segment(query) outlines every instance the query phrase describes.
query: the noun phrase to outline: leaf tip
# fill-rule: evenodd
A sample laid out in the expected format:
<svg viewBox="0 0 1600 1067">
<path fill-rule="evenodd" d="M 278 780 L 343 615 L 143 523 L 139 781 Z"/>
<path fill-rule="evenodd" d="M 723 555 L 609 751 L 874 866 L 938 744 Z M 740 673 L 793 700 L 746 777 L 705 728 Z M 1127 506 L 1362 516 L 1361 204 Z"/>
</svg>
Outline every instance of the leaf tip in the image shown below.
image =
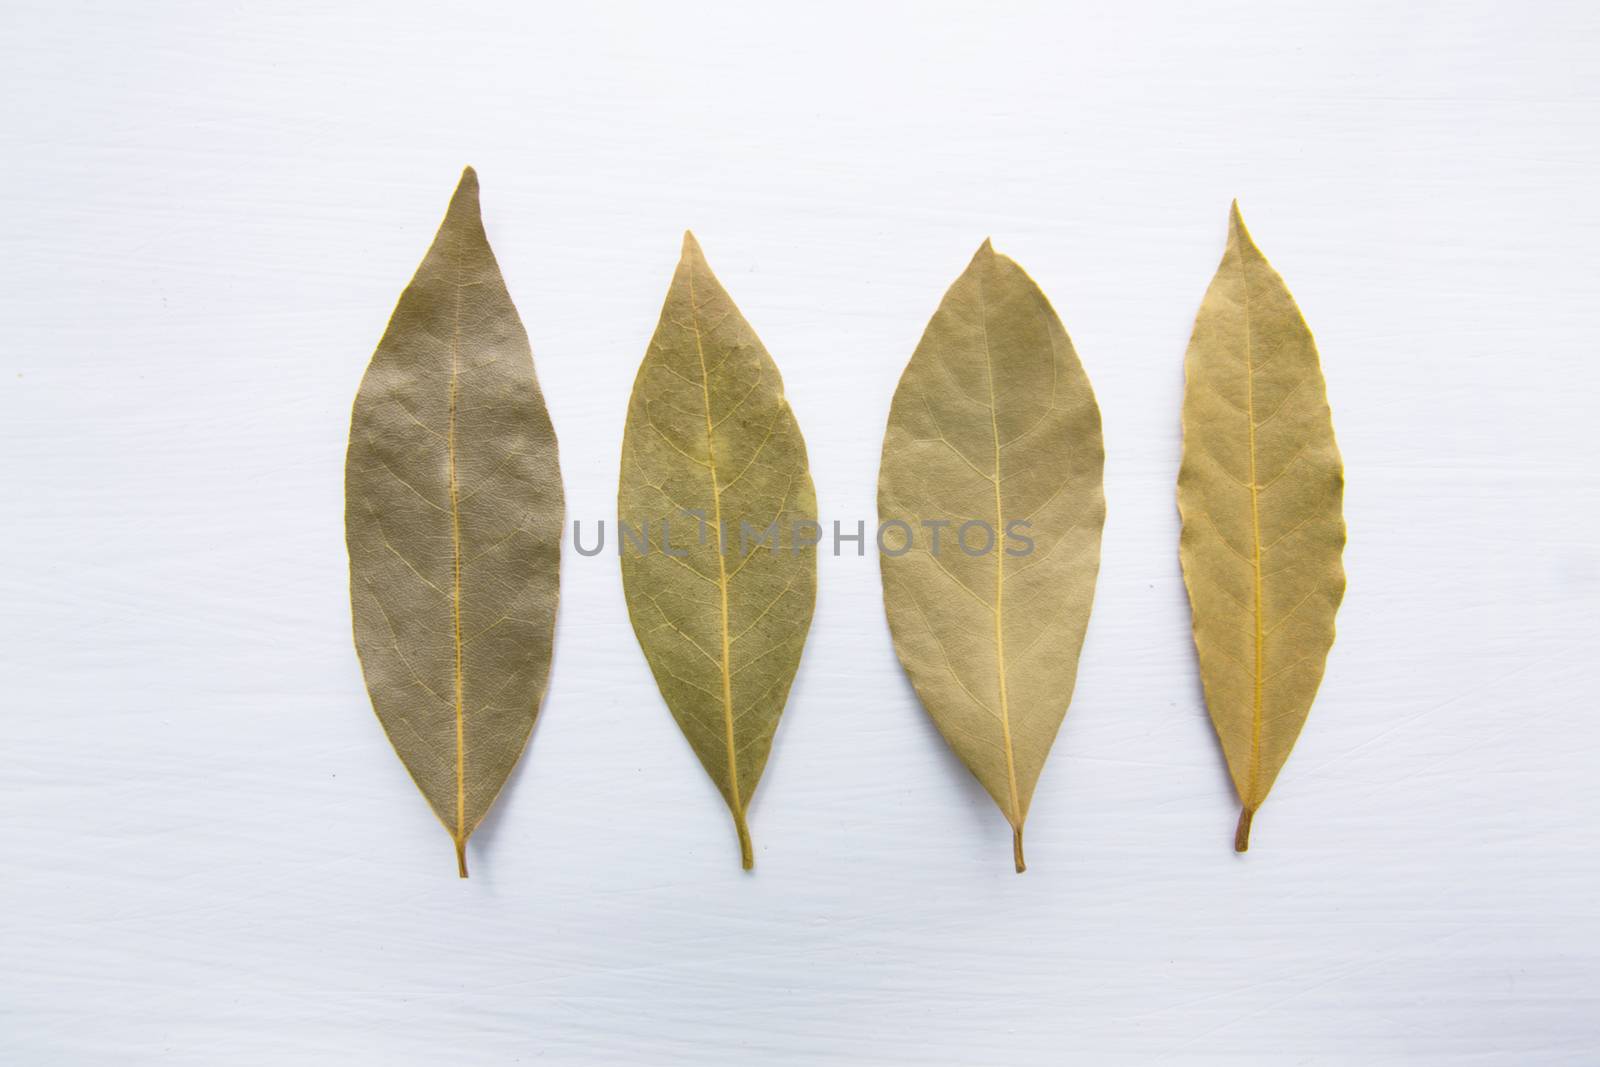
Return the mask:
<svg viewBox="0 0 1600 1067">
<path fill-rule="evenodd" d="M 1000 258 L 998 253 L 994 250 L 991 239 L 986 237 L 971 259 L 968 270 L 979 267 L 990 268 Z"/>
<path fill-rule="evenodd" d="M 473 167 L 467 165 L 464 169 L 451 199 L 447 217 L 456 215 L 460 211 L 477 212 L 479 200 L 479 184 L 477 174 Z"/>
<path fill-rule="evenodd" d="M 1229 214 L 1229 225 L 1230 239 L 1235 239 L 1247 245 L 1253 245 L 1253 241 L 1244 222 L 1238 201 L 1236 198 L 1231 204 Z"/>
<path fill-rule="evenodd" d="M 1259 250 L 1244 221 L 1236 198 L 1232 203 L 1229 214 L 1228 241 L 1229 247 L 1248 257 L 1259 256 Z"/>
<path fill-rule="evenodd" d="M 686 256 L 692 253 L 701 253 L 700 246 L 692 231 L 687 228 L 684 232 L 682 244 L 682 253 Z"/>
</svg>

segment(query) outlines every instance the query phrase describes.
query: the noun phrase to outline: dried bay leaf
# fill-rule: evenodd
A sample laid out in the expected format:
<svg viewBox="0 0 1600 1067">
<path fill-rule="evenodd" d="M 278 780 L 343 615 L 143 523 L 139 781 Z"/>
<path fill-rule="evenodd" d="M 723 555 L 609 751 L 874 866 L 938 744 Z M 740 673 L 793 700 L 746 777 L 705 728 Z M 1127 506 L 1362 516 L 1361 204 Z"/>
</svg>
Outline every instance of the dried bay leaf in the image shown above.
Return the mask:
<svg viewBox="0 0 1600 1067">
<path fill-rule="evenodd" d="M 1186 357 L 1182 463 L 1177 485 L 1182 528 L 1180 550 L 1206 702 L 1243 808 L 1234 837 L 1237 852 L 1247 850 L 1252 818 L 1271 788 L 1306 720 L 1334 637 L 1334 617 L 1346 587 L 1341 557 L 1346 535 L 1342 511 L 1343 474 L 1317 351 L 1310 331 L 1281 278 L 1254 244 L 1234 203 L 1226 252 L 1200 307 Z"/>
<path fill-rule="evenodd" d="M 552 656 L 564 507 L 555 436 L 534 374 L 530 346 L 481 225 L 477 175 L 466 169 L 435 240 L 399 301 L 368 367 L 354 405 L 346 474 L 346 522 L 356 646 L 375 711 L 396 751 L 455 843 L 459 875 L 466 878 L 465 844 L 496 798 L 524 748 L 545 690 Z"/>
<path fill-rule="evenodd" d="M 619 494 L 619 546 L 625 594 L 634 629 L 668 707 L 733 814 L 744 869 L 754 866 L 746 815 L 796 672 L 812 616 L 816 581 L 815 539 L 799 527 L 815 530 L 816 503 L 803 439 L 784 395 L 777 367 L 709 268 L 696 240 L 686 233 L 682 255 L 632 393 L 625 427 Z M 620 542 L 628 530 L 646 541 Z"/>
<path fill-rule="evenodd" d="M 894 393 L 883 450 L 879 484 L 880 552 L 886 610 L 897 654 L 938 729 L 999 806 L 1012 826 L 1016 871 L 1025 870 L 1022 830 L 1038 777 L 1070 702 L 1097 578 L 1104 513 L 1101 419 L 1090 383 L 1060 320 L 1032 278 L 986 241 L 937 308 Z M 976 523 L 989 527 L 989 551 L 975 555 L 985 538 Z"/>
</svg>

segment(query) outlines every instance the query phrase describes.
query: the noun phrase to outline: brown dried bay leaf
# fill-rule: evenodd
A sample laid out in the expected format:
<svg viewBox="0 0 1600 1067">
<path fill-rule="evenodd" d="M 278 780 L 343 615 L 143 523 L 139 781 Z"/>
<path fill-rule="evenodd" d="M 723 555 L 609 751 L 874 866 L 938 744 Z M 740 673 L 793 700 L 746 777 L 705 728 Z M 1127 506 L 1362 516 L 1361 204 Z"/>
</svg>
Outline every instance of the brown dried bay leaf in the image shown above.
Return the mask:
<svg viewBox="0 0 1600 1067">
<path fill-rule="evenodd" d="M 746 814 L 796 672 L 812 616 L 816 582 L 816 503 L 803 439 L 786 399 L 777 367 L 708 266 L 693 234 L 685 234 L 682 255 L 631 396 L 624 434 L 618 506 L 621 567 L 628 608 L 638 639 L 669 709 L 733 814 L 744 869 L 754 866 Z"/>
<path fill-rule="evenodd" d="M 373 706 L 394 748 L 455 843 L 459 875 L 466 878 L 465 844 L 501 790 L 525 746 L 547 685 L 557 608 L 563 501 L 555 436 L 534 372 L 529 342 L 486 238 L 480 216 L 478 178 L 471 168 L 465 170 L 436 238 L 393 312 L 355 398 L 346 471 L 346 515 L 355 639 Z"/>
<path fill-rule="evenodd" d="M 1037 780 L 1070 702 L 1094 593 L 1105 512 L 1101 419 L 1089 381 L 1060 320 L 1032 278 L 986 241 L 937 308 L 894 393 L 883 449 L 879 484 L 880 552 L 886 610 L 897 655 L 940 732 L 1000 807 L 1013 828 L 1015 870 L 1025 870 L 1021 833 Z"/>
<path fill-rule="evenodd" d="M 1235 202 L 1224 257 L 1202 302 L 1187 353 L 1182 462 L 1177 487 L 1181 523 L 1180 556 L 1193 614 L 1193 626 L 1206 702 L 1243 808 L 1235 834 L 1235 850 L 1246 851 L 1252 819 L 1291 752 L 1320 684 L 1346 582 L 1341 557 L 1346 535 L 1342 511 L 1343 468 L 1335 441 L 1318 354 L 1310 331 L 1282 279 L 1251 240 Z"/>
</svg>

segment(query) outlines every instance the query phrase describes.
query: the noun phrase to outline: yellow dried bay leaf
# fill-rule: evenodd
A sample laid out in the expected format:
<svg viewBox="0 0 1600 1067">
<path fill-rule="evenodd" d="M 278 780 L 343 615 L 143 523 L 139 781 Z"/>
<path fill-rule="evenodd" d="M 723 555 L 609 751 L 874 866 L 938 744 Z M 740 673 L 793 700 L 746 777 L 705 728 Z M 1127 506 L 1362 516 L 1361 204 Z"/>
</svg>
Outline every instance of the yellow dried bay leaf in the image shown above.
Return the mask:
<svg viewBox="0 0 1600 1067">
<path fill-rule="evenodd" d="M 1060 320 L 1031 277 L 986 241 L 936 310 L 894 393 L 883 450 L 879 485 L 880 555 L 886 608 L 896 652 L 937 728 L 994 799 L 1012 826 L 1016 871 L 1025 870 L 1021 835 L 1035 784 L 1070 702 L 1097 577 L 1104 512 L 1101 418 L 1090 384 Z"/>
<path fill-rule="evenodd" d="M 1193 612 L 1193 626 L 1206 702 L 1243 807 L 1234 838 L 1236 851 L 1247 850 L 1252 817 L 1265 799 L 1303 726 L 1323 674 L 1345 585 L 1341 556 L 1346 537 L 1342 509 L 1343 474 L 1315 343 L 1283 280 L 1255 246 L 1234 203 L 1224 257 L 1200 307 L 1187 355 L 1178 500 L 1182 524 L 1180 557 Z"/>
<path fill-rule="evenodd" d="M 465 846 L 514 768 L 532 728 L 548 679 L 557 606 L 563 501 L 555 436 L 534 374 L 530 346 L 480 222 L 477 175 L 466 169 L 431 248 L 399 300 L 360 386 L 354 406 L 346 473 L 346 515 L 355 639 L 374 709 L 400 758 L 455 843 L 459 874 L 466 878 Z"/>
<path fill-rule="evenodd" d="M 775 363 L 712 273 L 694 237 L 686 233 L 681 257 L 631 397 L 624 435 L 619 495 L 619 548 L 625 593 L 633 626 L 668 707 L 733 814 L 744 868 L 754 866 L 746 815 L 796 672 L 812 616 L 816 587 L 815 498 L 803 439 L 787 402 Z"/>
</svg>

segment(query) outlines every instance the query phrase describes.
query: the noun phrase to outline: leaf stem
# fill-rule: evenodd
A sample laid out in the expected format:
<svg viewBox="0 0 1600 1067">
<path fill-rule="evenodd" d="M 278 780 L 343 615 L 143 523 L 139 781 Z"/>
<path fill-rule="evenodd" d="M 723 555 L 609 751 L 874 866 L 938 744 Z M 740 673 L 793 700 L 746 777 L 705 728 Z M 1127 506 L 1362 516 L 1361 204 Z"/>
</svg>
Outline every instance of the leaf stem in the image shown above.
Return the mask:
<svg viewBox="0 0 1600 1067">
<path fill-rule="evenodd" d="M 455 850 L 459 877 L 463 879 L 468 878 L 468 872 L 465 853 L 466 843 L 465 839 L 455 839 Z"/>
<path fill-rule="evenodd" d="M 1256 809 L 1248 806 L 1241 807 L 1241 813 L 1237 824 L 1234 844 L 1235 852 L 1240 853 L 1248 852 L 1249 837 L 1254 813 Z"/>
<path fill-rule="evenodd" d="M 1013 844 L 1015 867 L 1017 873 L 1023 873 L 1026 869 L 1023 848 L 1023 832 L 1020 826 L 1013 829 Z"/>
<path fill-rule="evenodd" d="M 751 837 L 743 811 L 735 811 L 734 816 L 740 846 L 742 869 L 747 870 L 753 870 L 753 847 Z"/>
</svg>

